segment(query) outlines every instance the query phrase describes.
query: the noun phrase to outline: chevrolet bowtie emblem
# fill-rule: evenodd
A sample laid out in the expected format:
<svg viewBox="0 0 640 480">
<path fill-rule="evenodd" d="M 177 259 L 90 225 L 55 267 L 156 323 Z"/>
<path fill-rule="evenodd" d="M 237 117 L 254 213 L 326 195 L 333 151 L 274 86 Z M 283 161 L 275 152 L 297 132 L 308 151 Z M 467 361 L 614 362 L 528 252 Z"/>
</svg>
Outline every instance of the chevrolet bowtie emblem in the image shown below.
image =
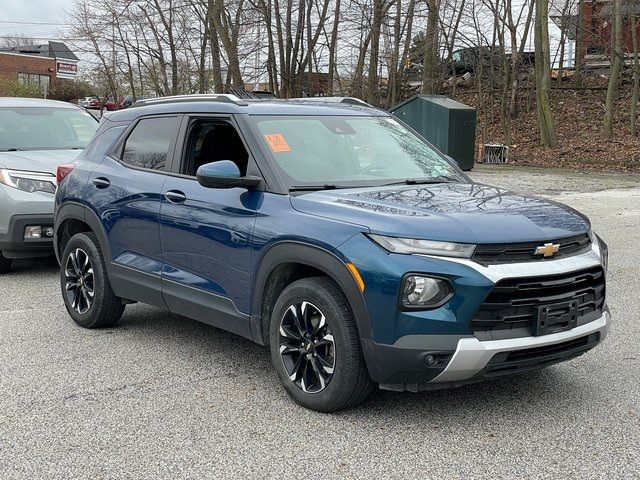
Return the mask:
<svg viewBox="0 0 640 480">
<path fill-rule="evenodd" d="M 542 255 L 545 257 L 550 257 L 559 251 L 560 245 L 551 243 L 546 243 L 542 246 L 538 246 L 535 250 L 534 255 Z"/>
</svg>

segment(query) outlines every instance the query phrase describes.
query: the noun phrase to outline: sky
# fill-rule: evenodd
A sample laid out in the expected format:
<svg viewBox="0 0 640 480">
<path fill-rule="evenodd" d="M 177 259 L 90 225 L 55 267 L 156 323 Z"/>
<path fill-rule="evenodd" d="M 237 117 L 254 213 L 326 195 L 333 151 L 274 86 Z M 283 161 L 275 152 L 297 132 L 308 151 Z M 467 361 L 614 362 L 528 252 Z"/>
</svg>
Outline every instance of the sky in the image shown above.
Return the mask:
<svg viewBox="0 0 640 480">
<path fill-rule="evenodd" d="M 41 25 L 10 23 L 11 22 L 31 22 L 64 24 L 66 20 L 65 15 L 63 10 L 70 10 L 72 6 L 73 0 L 0 0 L 0 11 L 2 14 L 0 17 L 0 36 L 8 36 L 20 34 L 24 34 L 37 40 L 37 37 L 53 38 L 57 38 L 62 27 L 61 25 Z"/>
</svg>

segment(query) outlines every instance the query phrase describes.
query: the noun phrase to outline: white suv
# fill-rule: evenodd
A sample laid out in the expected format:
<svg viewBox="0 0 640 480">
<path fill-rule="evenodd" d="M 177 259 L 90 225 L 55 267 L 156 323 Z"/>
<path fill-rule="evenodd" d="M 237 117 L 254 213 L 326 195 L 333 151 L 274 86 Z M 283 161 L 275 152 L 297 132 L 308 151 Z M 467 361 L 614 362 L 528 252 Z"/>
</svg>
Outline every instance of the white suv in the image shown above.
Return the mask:
<svg viewBox="0 0 640 480">
<path fill-rule="evenodd" d="M 48 100 L 0 97 L 0 206 L 0 273 L 6 273 L 11 267 L 12 259 L 48 256 L 53 254 L 53 212 L 56 184 L 56 169 L 58 165 L 73 162 L 77 156 L 90 140 L 98 126 L 96 119 L 82 108 L 68 103 Z"/>
</svg>

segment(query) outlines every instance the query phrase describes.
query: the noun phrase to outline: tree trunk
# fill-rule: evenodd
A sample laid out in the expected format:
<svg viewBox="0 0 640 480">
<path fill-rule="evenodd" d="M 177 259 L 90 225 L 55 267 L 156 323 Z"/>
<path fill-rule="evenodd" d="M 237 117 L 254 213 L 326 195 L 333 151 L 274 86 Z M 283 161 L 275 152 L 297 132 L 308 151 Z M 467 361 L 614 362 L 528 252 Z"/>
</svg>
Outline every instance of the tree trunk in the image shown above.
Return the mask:
<svg viewBox="0 0 640 480">
<path fill-rule="evenodd" d="M 327 95 L 332 97 L 334 89 L 334 75 L 336 72 L 336 60 L 338 36 L 338 28 L 340 17 L 341 0 L 335 0 L 334 17 L 329 47 L 328 70 L 328 88 Z"/>
<path fill-rule="evenodd" d="M 512 118 L 517 118 L 519 113 L 518 110 L 518 101 L 519 71 L 521 64 L 524 51 L 526 45 L 535 6 L 535 0 L 530 1 L 519 47 L 516 48 L 517 42 L 517 26 L 513 24 L 512 17 L 510 23 L 513 28 L 510 27 L 512 40 L 511 77 L 511 95 L 509 103 L 509 116 Z"/>
<path fill-rule="evenodd" d="M 586 33 L 584 26 L 584 0 L 578 0 L 578 12 L 576 30 L 575 52 L 574 56 L 575 78 L 577 86 L 582 86 L 584 65 L 584 37 Z"/>
<path fill-rule="evenodd" d="M 366 95 L 366 99 L 369 103 L 378 104 L 378 91 L 379 87 L 378 72 L 379 46 L 380 37 L 383 18 L 383 0 L 374 0 L 373 5 L 373 18 L 371 24 L 371 41 L 368 70 Z"/>
<path fill-rule="evenodd" d="M 438 80 L 436 76 L 438 60 L 438 29 L 439 7 L 439 0 L 427 0 L 428 10 L 427 25 L 424 52 L 423 65 L 423 70 L 422 93 L 436 93 L 440 90 L 437 86 Z"/>
<path fill-rule="evenodd" d="M 633 60 L 634 69 L 633 76 L 633 90 L 631 108 L 631 132 L 634 137 L 637 133 L 637 107 L 640 94 L 640 64 L 638 52 L 638 48 L 637 29 L 638 25 L 635 14 L 631 15 L 630 21 L 632 32 Z"/>
<path fill-rule="evenodd" d="M 610 77 L 607 91 L 605 111 L 603 126 L 605 138 L 609 140 L 613 140 L 613 120 L 615 103 L 621 70 L 622 55 L 622 46 L 621 48 L 622 34 L 621 0 L 613 0 L 613 8 L 612 17 L 613 21 L 612 42 L 612 64 Z"/>
<path fill-rule="evenodd" d="M 536 90 L 536 97 L 538 120 L 538 124 L 541 145 L 545 147 L 553 147 L 557 146 L 558 142 L 555 130 L 554 120 L 550 105 L 549 96 L 551 79 L 550 74 L 550 56 L 548 26 L 548 0 L 536 0 L 536 13 L 534 34 L 535 54 Z"/>
<path fill-rule="evenodd" d="M 224 89 L 224 85 L 222 77 L 222 70 L 220 52 L 219 39 L 216 30 L 215 23 L 213 18 L 214 14 L 214 0 L 208 0 L 207 9 L 208 7 L 207 17 L 209 21 L 209 32 L 210 38 L 209 42 L 211 46 L 212 71 L 214 91 L 216 93 L 222 93 Z"/>
<path fill-rule="evenodd" d="M 178 66 L 176 45 L 173 34 L 173 6 L 171 1 L 167 9 L 168 14 L 167 18 L 163 12 L 163 8 L 159 4 L 158 0 L 153 0 L 167 35 L 169 46 L 171 62 L 171 83 L 170 90 L 173 95 L 178 94 Z"/>
<path fill-rule="evenodd" d="M 230 26 L 223 23 L 223 18 L 226 12 L 226 8 L 223 0 L 214 0 L 212 4 L 213 8 L 212 17 L 215 29 L 218 36 L 226 53 L 229 66 L 228 74 L 228 78 L 234 87 L 244 88 L 244 85 L 239 60 L 237 45 L 233 40 Z"/>
</svg>

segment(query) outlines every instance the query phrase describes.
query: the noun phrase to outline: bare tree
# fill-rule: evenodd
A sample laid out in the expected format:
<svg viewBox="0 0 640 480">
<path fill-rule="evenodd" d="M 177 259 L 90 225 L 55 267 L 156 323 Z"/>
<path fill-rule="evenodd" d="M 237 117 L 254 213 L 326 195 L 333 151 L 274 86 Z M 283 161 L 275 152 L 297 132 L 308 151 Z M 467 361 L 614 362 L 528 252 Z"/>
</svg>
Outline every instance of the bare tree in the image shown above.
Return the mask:
<svg viewBox="0 0 640 480">
<path fill-rule="evenodd" d="M 541 145 L 545 147 L 555 147 L 558 143 L 555 128 L 554 120 L 549 98 L 551 78 L 550 75 L 550 57 L 548 23 L 548 10 L 549 12 L 548 0 L 536 0 L 536 10 L 534 34 L 535 56 L 536 90 L 537 117 Z"/>
<path fill-rule="evenodd" d="M 612 140 L 614 135 L 613 128 L 613 122 L 615 103 L 621 71 L 623 54 L 622 49 L 622 29 L 621 0 L 613 0 L 612 19 L 613 24 L 612 35 L 612 51 L 611 70 L 606 98 L 605 113 L 603 121 L 603 130 L 605 138 Z"/>
</svg>

